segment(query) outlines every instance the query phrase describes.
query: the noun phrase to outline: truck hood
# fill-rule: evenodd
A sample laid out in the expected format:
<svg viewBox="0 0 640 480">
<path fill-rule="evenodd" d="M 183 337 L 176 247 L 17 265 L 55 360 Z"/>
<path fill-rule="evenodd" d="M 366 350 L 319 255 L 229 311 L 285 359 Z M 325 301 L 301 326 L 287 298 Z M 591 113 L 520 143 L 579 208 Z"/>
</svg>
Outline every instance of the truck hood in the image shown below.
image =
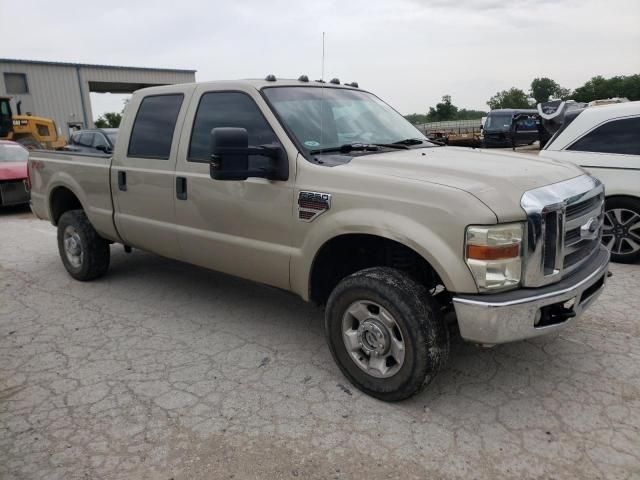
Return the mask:
<svg viewBox="0 0 640 480">
<path fill-rule="evenodd" d="M 526 191 L 573 178 L 584 174 L 583 170 L 573 164 L 540 158 L 536 155 L 491 151 L 459 147 L 434 147 L 388 152 L 354 157 L 348 167 L 359 169 L 365 173 L 392 176 L 449 186 L 463 190 L 475 196 L 493 211 L 500 222 L 517 221 L 525 218 L 525 214 L 520 205 L 521 198 Z"/>
<path fill-rule="evenodd" d="M 27 162 L 0 162 L 0 181 L 25 179 L 27 177 Z"/>
</svg>

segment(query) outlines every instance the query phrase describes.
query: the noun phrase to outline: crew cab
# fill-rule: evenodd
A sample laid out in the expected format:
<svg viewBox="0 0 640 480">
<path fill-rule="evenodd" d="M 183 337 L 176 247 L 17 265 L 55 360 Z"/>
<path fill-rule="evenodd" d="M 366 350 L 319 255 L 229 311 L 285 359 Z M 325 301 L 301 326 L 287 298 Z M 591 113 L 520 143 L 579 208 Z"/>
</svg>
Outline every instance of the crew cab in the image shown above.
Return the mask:
<svg viewBox="0 0 640 480">
<path fill-rule="evenodd" d="M 539 155 L 544 158 L 572 162 L 584 168 L 604 183 L 606 190 L 603 242 L 611 252 L 612 261 L 623 263 L 632 263 L 640 260 L 640 101 L 590 106 L 580 109 L 575 109 L 565 116 L 563 124 Z"/>
<path fill-rule="evenodd" d="M 100 277 L 108 271 L 111 244 L 118 243 L 284 289 L 325 307 L 325 331 L 329 347 L 343 374 L 360 390 L 388 402 L 410 397 L 431 381 L 444 365 L 449 353 L 449 320 L 456 323 L 463 339 L 487 346 L 555 332 L 573 323 L 596 299 L 605 286 L 610 253 L 600 245 L 604 193 L 602 183 L 572 164 L 432 144 L 388 104 L 353 83 L 283 80 L 270 76 L 263 80 L 222 81 L 155 87 L 135 92 L 125 110 L 113 156 L 57 152 L 33 152 L 29 161 L 33 213 L 55 225 L 61 261 L 71 276 L 83 282 Z"/>
</svg>

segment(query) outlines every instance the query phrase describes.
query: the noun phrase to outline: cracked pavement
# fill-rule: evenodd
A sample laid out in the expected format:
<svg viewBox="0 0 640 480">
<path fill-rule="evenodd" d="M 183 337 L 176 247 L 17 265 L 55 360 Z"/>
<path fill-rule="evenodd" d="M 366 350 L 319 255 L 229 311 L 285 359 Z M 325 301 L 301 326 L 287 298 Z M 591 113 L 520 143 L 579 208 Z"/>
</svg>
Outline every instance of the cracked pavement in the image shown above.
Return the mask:
<svg viewBox="0 0 640 480">
<path fill-rule="evenodd" d="M 361 394 L 340 375 L 323 340 L 323 313 L 288 293 L 137 251 L 127 256 L 121 246 L 112 246 L 112 265 L 106 277 L 84 284 L 69 278 L 58 257 L 54 227 L 33 218 L 27 208 L 0 211 L 0 479 L 82 479 L 303 478 L 307 479 L 386 478 L 453 478 L 470 479 L 521 478 L 640 479 L 640 265 L 612 265 L 613 276 L 601 298 L 574 326 L 558 335 L 483 350 L 454 339 L 449 365 L 426 391 L 407 401 L 389 405 Z"/>
</svg>

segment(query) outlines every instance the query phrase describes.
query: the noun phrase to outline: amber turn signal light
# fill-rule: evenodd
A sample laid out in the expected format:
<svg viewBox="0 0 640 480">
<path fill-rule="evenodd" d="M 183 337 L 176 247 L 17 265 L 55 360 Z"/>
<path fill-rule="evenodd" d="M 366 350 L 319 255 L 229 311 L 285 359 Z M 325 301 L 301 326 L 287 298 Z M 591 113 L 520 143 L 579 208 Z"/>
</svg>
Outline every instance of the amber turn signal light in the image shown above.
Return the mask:
<svg viewBox="0 0 640 480">
<path fill-rule="evenodd" d="M 519 256 L 520 252 L 520 244 L 492 246 L 478 245 L 467 245 L 467 259 L 486 260 L 498 260 L 514 258 Z"/>
</svg>

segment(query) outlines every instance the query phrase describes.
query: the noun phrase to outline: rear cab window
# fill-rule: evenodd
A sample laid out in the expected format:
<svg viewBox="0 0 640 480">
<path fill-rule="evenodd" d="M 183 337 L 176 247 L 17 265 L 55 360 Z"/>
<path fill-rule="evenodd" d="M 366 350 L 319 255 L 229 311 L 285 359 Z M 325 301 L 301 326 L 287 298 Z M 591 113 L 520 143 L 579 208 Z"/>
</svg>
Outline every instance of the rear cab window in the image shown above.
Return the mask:
<svg viewBox="0 0 640 480">
<path fill-rule="evenodd" d="M 145 97 L 142 101 L 135 118 L 128 147 L 128 157 L 149 158 L 163 160 L 169 159 L 173 139 L 177 120 L 184 97 L 182 93 L 178 94 L 154 95 Z"/>
</svg>

